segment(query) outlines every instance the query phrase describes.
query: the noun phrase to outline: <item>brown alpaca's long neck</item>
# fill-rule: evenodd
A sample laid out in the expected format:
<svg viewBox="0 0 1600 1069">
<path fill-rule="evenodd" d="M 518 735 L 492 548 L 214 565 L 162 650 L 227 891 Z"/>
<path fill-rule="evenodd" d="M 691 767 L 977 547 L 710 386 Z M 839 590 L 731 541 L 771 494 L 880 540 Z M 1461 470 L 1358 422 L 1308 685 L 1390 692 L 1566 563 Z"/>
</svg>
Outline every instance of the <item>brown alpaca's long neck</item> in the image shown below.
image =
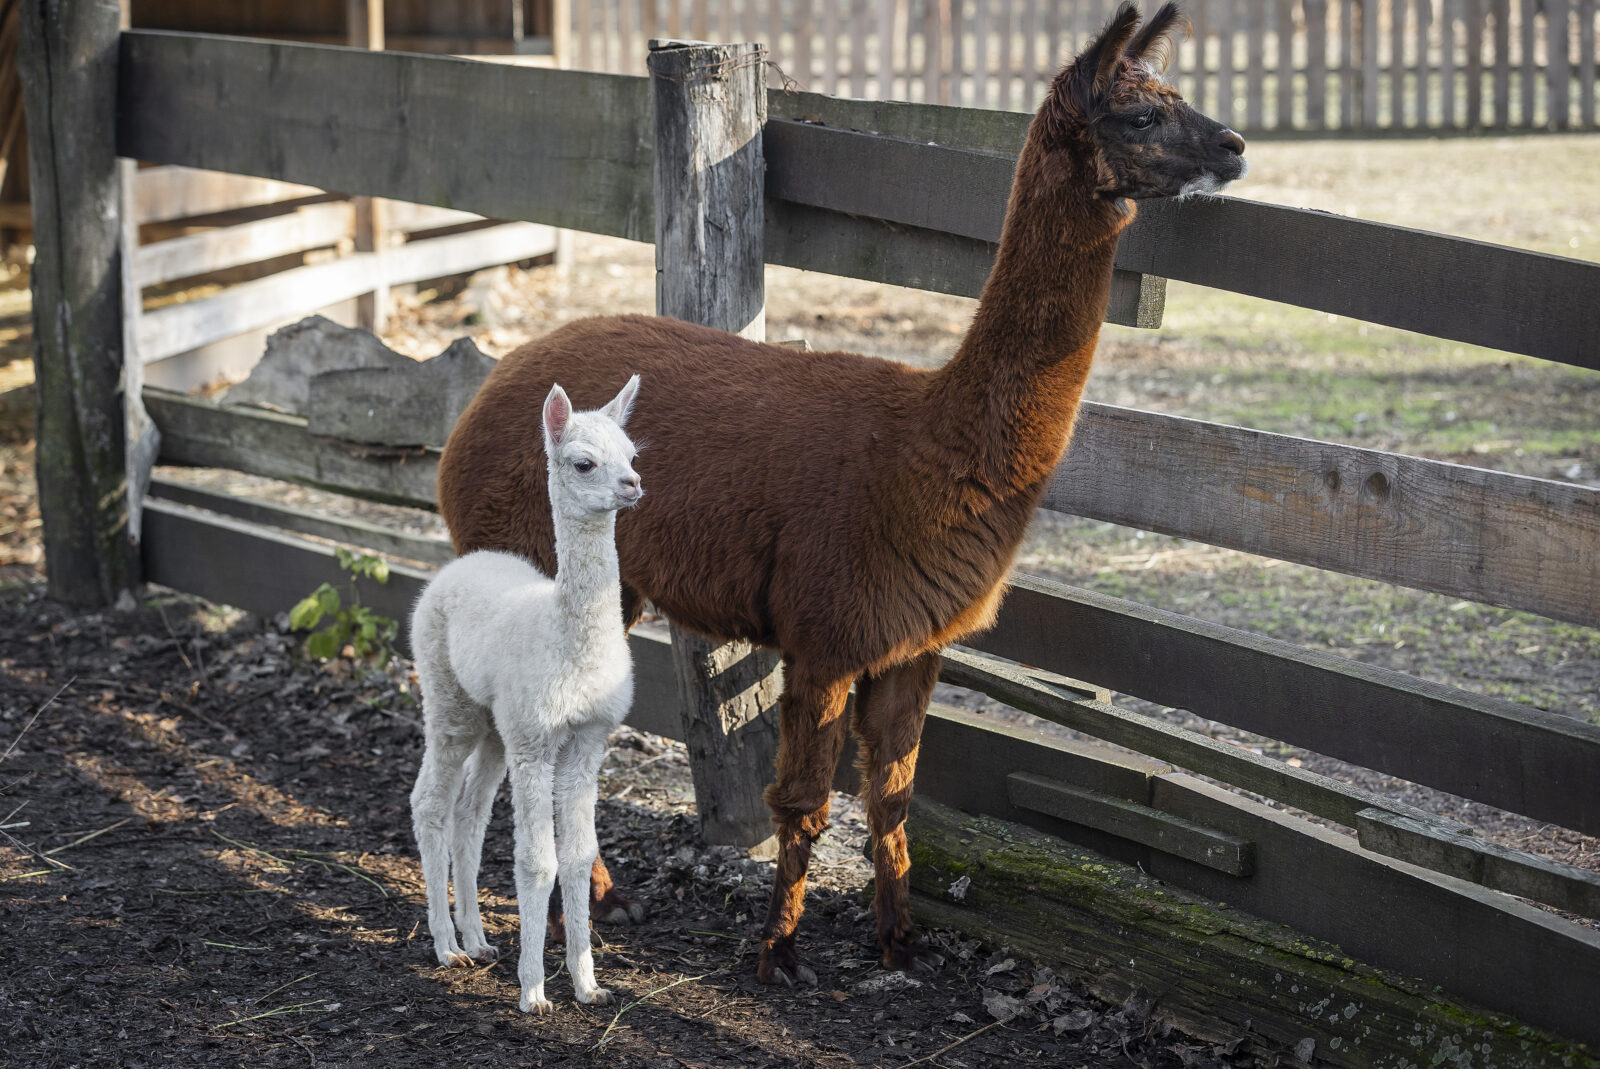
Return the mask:
<svg viewBox="0 0 1600 1069">
<path fill-rule="evenodd" d="M 1030 140 L 1020 159 L 997 258 L 970 328 L 955 356 L 933 379 L 930 420 L 938 437 L 962 449 L 963 478 L 975 481 L 997 499 L 1038 490 L 1059 461 L 1068 440 L 1107 307 L 1117 238 L 1133 211 L 1095 193 L 1092 174 L 1056 175 L 1050 171 L 1073 165 L 1058 154 L 1048 157 Z"/>
</svg>

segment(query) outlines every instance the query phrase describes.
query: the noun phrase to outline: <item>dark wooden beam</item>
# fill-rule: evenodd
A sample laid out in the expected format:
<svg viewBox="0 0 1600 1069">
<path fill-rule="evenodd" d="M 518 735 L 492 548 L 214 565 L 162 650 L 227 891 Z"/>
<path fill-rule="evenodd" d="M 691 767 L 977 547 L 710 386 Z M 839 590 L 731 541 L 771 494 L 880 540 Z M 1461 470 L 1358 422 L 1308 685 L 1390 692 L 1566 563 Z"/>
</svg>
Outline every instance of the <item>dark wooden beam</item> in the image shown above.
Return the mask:
<svg viewBox="0 0 1600 1069">
<path fill-rule="evenodd" d="M 21 3 L 20 70 L 26 103 L 35 260 L 31 273 L 38 411 L 36 464 L 48 586 L 51 596 L 77 606 L 107 606 L 139 580 L 129 532 L 125 420 L 120 382 L 123 368 L 121 226 L 122 197 L 115 143 L 119 10 L 116 4 L 63 2 Z"/>
</svg>

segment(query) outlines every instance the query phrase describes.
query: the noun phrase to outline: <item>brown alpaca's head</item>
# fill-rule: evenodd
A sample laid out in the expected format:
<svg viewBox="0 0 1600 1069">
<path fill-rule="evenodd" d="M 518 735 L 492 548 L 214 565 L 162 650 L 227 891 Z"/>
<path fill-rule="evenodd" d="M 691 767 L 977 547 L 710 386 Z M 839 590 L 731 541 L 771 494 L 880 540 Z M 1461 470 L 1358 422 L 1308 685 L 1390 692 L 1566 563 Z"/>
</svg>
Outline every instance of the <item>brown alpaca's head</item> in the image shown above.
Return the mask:
<svg viewBox="0 0 1600 1069">
<path fill-rule="evenodd" d="M 1057 76 L 1035 123 L 1045 153 L 1068 153 L 1080 168 L 1090 163 L 1096 191 L 1106 197 L 1139 199 L 1217 191 L 1245 174 L 1244 141 L 1237 133 L 1193 109 L 1160 75 L 1181 33 L 1187 36 L 1189 25 L 1174 3 L 1166 3 L 1141 29 L 1139 11 L 1127 1 L 1118 8 L 1100 36 Z"/>
</svg>

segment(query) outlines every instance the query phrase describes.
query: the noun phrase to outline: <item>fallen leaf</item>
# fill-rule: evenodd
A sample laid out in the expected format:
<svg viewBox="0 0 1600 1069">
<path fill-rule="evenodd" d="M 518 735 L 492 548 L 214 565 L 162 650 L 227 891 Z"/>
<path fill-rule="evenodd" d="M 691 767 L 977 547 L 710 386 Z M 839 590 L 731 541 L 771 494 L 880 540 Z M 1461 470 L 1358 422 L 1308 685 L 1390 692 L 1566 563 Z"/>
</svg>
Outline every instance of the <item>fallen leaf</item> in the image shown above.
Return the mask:
<svg viewBox="0 0 1600 1069">
<path fill-rule="evenodd" d="M 1087 1029 L 1093 1024 L 1095 1017 L 1093 1011 L 1086 1009 L 1079 1009 L 1055 1018 L 1051 1023 L 1054 1033 L 1059 1036 L 1064 1032 L 1081 1032 Z"/>
</svg>

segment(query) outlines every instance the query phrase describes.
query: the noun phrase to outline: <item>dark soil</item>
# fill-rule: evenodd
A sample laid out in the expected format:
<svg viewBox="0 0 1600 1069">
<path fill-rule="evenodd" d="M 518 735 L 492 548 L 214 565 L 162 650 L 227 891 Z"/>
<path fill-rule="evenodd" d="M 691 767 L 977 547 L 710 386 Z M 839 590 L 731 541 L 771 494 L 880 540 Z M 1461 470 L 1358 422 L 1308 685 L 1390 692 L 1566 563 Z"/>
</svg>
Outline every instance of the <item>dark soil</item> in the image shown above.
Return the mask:
<svg viewBox="0 0 1600 1069">
<path fill-rule="evenodd" d="M 253 618 L 161 591 L 131 611 L 77 615 L 46 601 L 32 580 L 0 591 L 0 926 L 0 1065 L 207 1066 L 604 1064 L 617 1066 L 904 1065 L 932 1056 L 934 1065 L 1183 1066 L 1226 1062 L 1230 1052 L 1167 1034 L 1142 1000 L 1121 1008 L 1101 1004 L 1043 968 L 946 931 L 930 933 L 949 961 L 937 975 L 911 979 L 879 968 L 858 809 L 843 797 L 813 869 L 803 946 L 821 981 L 816 988 L 773 989 L 755 982 L 756 932 L 768 895 L 771 866 L 698 841 L 684 755 L 678 745 L 623 729 L 606 767 L 598 822 L 603 850 L 620 883 L 649 907 L 643 925 L 603 929 L 596 969 L 620 1002 L 592 1010 L 573 1002 L 558 947 L 547 951 L 557 1015 L 542 1020 L 518 1013 L 509 821 L 503 797 L 485 857 L 485 924 L 506 955 L 498 964 L 466 971 L 437 967 L 428 938 L 406 803 L 422 743 L 404 664 L 369 674 L 306 662 L 295 639 Z"/>
</svg>

